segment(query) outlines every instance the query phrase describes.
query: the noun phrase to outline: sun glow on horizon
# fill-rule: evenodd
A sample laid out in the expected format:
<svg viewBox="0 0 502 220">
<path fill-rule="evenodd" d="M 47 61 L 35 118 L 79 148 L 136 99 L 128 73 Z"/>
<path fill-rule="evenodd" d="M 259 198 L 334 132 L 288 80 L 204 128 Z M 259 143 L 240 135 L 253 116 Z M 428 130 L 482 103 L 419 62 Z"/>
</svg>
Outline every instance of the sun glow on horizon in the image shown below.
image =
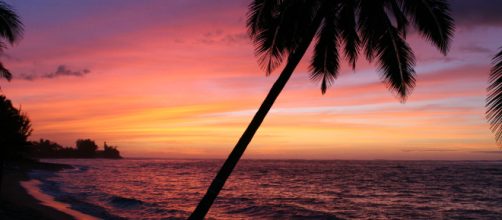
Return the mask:
<svg viewBox="0 0 502 220">
<path fill-rule="evenodd" d="M 100 1 L 78 2 L 51 1 L 51 7 L 32 1 L 6 1 L 16 8 L 26 26 L 25 39 L 18 45 L 5 51 L 2 62 L 11 69 L 15 78 L 10 82 L 0 81 L 3 93 L 26 112 L 32 121 L 34 132 L 31 139 L 45 138 L 69 146 L 78 138 L 88 138 L 118 146 L 125 157 L 220 158 L 226 157 L 253 116 L 278 74 L 274 73 L 268 77 L 258 68 L 252 45 L 246 34 L 245 21 L 247 1 L 227 1 L 223 4 L 189 1 L 152 1 L 145 5 L 134 1 L 101 3 Z M 484 104 L 490 60 L 499 45 L 502 34 L 502 22 L 484 24 L 481 19 L 476 26 L 459 19 L 451 51 L 444 57 L 434 48 L 414 35 L 407 36 L 417 57 L 417 86 L 405 104 L 401 104 L 381 81 L 375 66 L 361 59 L 355 71 L 349 69 L 344 59 L 341 75 L 326 95 L 321 95 L 318 83 L 309 80 L 308 65 L 310 55 L 306 55 L 260 128 L 245 154 L 245 158 L 350 159 L 502 159 L 502 152 L 496 145 L 484 116 Z M 57 70 L 58 66 L 64 66 L 74 73 L 90 70 L 84 76 L 43 77 Z M 68 9 L 77 7 L 79 12 L 70 13 Z"/>
</svg>

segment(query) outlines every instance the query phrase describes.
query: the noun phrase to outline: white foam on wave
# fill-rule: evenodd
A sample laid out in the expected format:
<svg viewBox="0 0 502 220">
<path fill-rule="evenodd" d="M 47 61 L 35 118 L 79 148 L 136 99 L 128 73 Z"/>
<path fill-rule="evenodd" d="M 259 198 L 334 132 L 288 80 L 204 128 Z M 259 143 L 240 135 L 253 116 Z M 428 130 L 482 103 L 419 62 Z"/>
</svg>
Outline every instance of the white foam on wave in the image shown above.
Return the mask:
<svg viewBox="0 0 502 220">
<path fill-rule="evenodd" d="M 20 183 L 23 188 L 25 188 L 29 195 L 40 201 L 42 205 L 48 206 L 65 213 L 75 218 L 75 219 L 94 220 L 98 219 L 98 218 L 79 212 L 70 208 L 70 205 L 57 201 L 51 196 L 42 192 L 40 188 L 41 181 L 34 179 L 26 181 L 21 181 Z"/>
</svg>

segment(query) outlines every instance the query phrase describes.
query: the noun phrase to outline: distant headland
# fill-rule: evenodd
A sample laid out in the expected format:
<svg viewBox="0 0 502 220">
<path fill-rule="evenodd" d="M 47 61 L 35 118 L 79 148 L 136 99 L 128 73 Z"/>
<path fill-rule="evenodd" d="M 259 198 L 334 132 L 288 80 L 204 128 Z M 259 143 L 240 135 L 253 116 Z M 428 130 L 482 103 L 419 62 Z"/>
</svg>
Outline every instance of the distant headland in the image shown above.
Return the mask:
<svg viewBox="0 0 502 220">
<path fill-rule="evenodd" d="M 88 139 L 78 139 L 76 142 L 75 147 L 65 147 L 55 142 L 49 140 L 43 139 L 38 140 L 40 141 L 32 141 L 30 153 L 31 157 L 38 158 L 98 158 L 119 159 L 123 159 L 119 151 L 116 146 L 111 146 L 104 142 L 103 146 L 103 150 L 98 150 L 98 146 L 94 140 Z"/>
</svg>

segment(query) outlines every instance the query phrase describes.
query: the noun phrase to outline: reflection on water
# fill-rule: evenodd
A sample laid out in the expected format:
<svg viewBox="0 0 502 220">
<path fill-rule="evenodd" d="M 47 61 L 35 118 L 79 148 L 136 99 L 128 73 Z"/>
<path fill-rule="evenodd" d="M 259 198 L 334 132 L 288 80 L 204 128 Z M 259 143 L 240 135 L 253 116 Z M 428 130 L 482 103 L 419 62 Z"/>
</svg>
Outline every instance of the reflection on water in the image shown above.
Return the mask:
<svg viewBox="0 0 502 220">
<path fill-rule="evenodd" d="M 237 167 L 210 211 L 207 217 L 218 219 L 292 219 L 333 219 L 337 218 L 358 219 L 423 219 L 468 218 L 501 219 L 502 213 L 502 162 L 396 161 L 353 161 L 243 160 Z M 74 170 L 62 170 L 57 175 L 45 177 L 42 189 L 55 196 L 58 200 L 71 204 L 78 210 L 103 218 L 178 218 L 185 219 L 198 203 L 223 160 L 143 160 L 127 159 L 125 160 L 53 160 L 53 162 L 66 163 L 76 166 Z"/>
</svg>

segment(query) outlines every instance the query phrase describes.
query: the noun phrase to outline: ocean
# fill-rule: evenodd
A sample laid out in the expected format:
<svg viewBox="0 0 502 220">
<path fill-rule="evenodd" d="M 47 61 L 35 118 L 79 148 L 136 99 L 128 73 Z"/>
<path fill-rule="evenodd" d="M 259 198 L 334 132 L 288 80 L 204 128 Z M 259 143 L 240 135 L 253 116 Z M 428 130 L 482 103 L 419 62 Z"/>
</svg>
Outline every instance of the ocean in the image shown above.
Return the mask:
<svg viewBox="0 0 502 220">
<path fill-rule="evenodd" d="M 330 161 L 308 160 L 241 160 L 208 214 L 208 219 L 502 219 L 502 161 L 356 161 L 336 160 Z M 72 209 L 104 219 L 186 219 L 199 201 L 224 160 L 192 160 L 136 159 L 110 160 L 98 159 L 60 159 L 43 161 L 73 165 L 74 169 L 68 169 L 52 173 L 45 171 L 33 171 L 30 176 L 41 181 L 41 190 L 45 193 L 51 195 L 58 201 L 70 204 Z"/>
</svg>

